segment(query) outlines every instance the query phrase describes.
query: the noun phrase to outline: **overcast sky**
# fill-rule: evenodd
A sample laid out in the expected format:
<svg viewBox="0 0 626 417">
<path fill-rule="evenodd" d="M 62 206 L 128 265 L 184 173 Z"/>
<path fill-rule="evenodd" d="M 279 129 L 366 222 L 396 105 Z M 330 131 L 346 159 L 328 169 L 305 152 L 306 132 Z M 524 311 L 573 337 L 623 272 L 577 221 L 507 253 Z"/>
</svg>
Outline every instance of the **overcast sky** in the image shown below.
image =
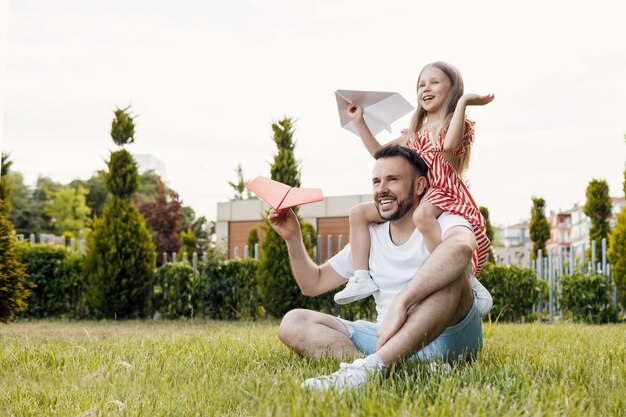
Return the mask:
<svg viewBox="0 0 626 417">
<path fill-rule="evenodd" d="M 167 164 L 166 182 L 200 215 L 215 218 L 217 204 L 234 196 L 226 180 L 236 180 L 234 169 L 240 161 L 247 178 L 268 174 L 275 149 L 270 124 L 286 115 L 296 119 L 296 155 L 301 162 L 303 187 L 321 187 L 325 195 L 369 194 L 373 161 L 356 136 L 340 127 L 334 95 L 336 89 L 398 91 L 415 106 L 417 74 L 425 64 L 442 59 L 458 67 L 464 78 L 466 92 L 497 95 L 489 106 L 468 109 L 468 116 L 476 121 L 476 138 L 469 174 L 470 188 L 477 203 L 489 207 L 493 223 L 506 225 L 528 218 L 533 194 L 545 198 L 550 210 L 567 209 L 585 200 L 585 187 L 592 178 L 607 179 L 612 196 L 622 196 L 626 124 L 626 8 L 621 1 L 503 1 L 237 0 L 219 1 L 97 0 L 0 0 L 0 106 L 4 100 L 2 151 L 10 152 L 14 170 L 23 173 L 29 186 L 42 174 L 65 184 L 75 178 L 88 179 L 95 170 L 102 169 L 114 145 L 108 134 L 115 107 L 131 105 L 136 115 L 136 143 L 126 147 L 132 153 L 150 153 Z M 409 115 L 393 124 L 393 134 L 379 134 L 380 141 L 393 140 L 408 123 Z"/>
</svg>

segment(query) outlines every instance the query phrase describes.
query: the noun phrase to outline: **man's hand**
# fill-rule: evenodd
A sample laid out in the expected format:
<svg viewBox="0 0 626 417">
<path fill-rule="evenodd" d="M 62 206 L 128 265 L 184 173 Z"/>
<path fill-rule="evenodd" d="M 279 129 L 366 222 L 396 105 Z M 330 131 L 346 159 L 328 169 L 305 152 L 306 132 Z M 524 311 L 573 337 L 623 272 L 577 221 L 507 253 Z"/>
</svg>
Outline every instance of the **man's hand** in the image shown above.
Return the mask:
<svg viewBox="0 0 626 417">
<path fill-rule="evenodd" d="M 378 329 L 377 334 L 379 338 L 376 348 L 378 350 L 392 337 L 396 334 L 406 321 L 408 316 L 408 310 L 402 302 L 398 302 L 396 298 L 388 310 L 381 324 Z"/>
<path fill-rule="evenodd" d="M 460 101 L 466 105 L 472 106 L 485 105 L 489 103 L 494 99 L 495 95 L 493 94 L 484 95 L 470 94 L 465 94 L 461 97 Z"/>
<path fill-rule="evenodd" d="M 285 209 L 277 212 L 275 209 L 271 209 L 268 216 L 268 220 L 271 226 L 281 237 L 287 241 L 294 239 L 301 239 L 301 231 L 299 223 L 292 209 Z"/>
</svg>

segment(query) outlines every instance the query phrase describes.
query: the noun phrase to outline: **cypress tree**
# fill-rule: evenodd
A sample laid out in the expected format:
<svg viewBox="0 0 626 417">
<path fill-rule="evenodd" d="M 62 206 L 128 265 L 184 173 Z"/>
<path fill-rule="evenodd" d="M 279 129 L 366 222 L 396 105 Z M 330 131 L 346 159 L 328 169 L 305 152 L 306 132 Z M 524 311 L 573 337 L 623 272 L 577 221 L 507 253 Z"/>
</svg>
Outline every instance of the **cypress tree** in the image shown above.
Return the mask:
<svg viewBox="0 0 626 417">
<path fill-rule="evenodd" d="M 618 297 L 621 301 L 622 306 L 626 309 L 626 207 L 618 214 L 615 226 L 611 231 L 609 237 L 609 243 L 607 253 L 609 261 L 611 264 L 611 274 L 617 288 Z"/>
<path fill-rule="evenodd" d="M 589 232 L 590 246 L 592 241 L 596 241 L 596 259 L 601 259 L 602 241 L 603 238 L 608 238 L 610 227 L 610 219 L 612 212 L 612 203 L 609 196 L 609 188 L 607 182 L 603 180 L 592 179 L 589 184 L 586 190 L 586 196 L 587 200 L 583 208 L 583 213 L 591 219 L 591 227 Z"/>
<path fill-rule="evenodd" d="M 17 244 L 13 227 L 6 217 L 4 210 L 4 202 L 0 199 L 0 322 L 6 322 L 12 319 L 18 313 L 25 310 L 27 305 L 26 300 L 31 293 L 27 280 L 27 276 L 24 265 L 18 259 L 17 248 Z"/>
<path fill-rule="evenodd" d="M 251 252 L 252 253 L 253 253 L 255 245 L 259 242 L 259 238 L 258 231 L 256 227 L 252 227 L 249 231 L 246 244 Z"/>
<path fill-rule="evenodd" d="M 120 318 L 143 317 L 149 313 L 154 263 L 154 246 L 144 220 L 132 202 L 131 195 L 138 189 L 138 180 L 136 164 L 128 150 L 122 149 L 111 153 L 110 158 L 107 163 L 109 170 L 105 176 L 105 184 L 112 197 L 105 206 L 102 218 L 98 218 L 94 221 L 93 232 L 89 235 L 84 263 L 88 281 L 87 301 L 95 317 L 116 317 Z M 127 109 L 116 109 L 112 125 L 111 134 L 116 144 L 121 145 L 132 142 L 134 131 L 134 123 Z"/>
<path fill-rule="evenodd" d="M 11 195 L 12 193 L 11 184 L 9 180 L 9 170 L 12 164 L 7 154 L 2 153 L 0 163 L 0 198 L 4 203 L 0 210 L 7 216 L 9 215 L 11 208 Z"/>
<path fill-rule="evenodd" d="M 486 234 L 491 243 L 489 252 L 487 262 L 494 262 L 495 258 L 492 247 L 493 245 L 494 233 L 493 228 L 490 222 L 490 217 L 489 219 L 490 214 L 488 208 L 480 205 L 479 209 L 485 220 L 486 224 Z"/>
<path fill-rule="evenodd" d="M 532 260 L 536 259 L 538 251 L 540 248 L 545 257 L 546 251 L 545 244 L 550 237 L 550 226 L 545 214 L 545 200 L 542 198 L 532 197 L 533 206 L 531 210 L 530 231 L 530 238 L 533 243 L 532 256 Z"/>
<path fill-rule="evenodd" d="M 264 239 L 262 243 L 258 269 L 258 283 L 259 293 L 264 307 L 268 313 L 275 317 L 281 317 L 288 311 L 294 308 L 307 306 L 307 302 L 296 283 L 289 265 L 287 246 L 284 240 L 274 231 L 266 220 L 264 226 Z M 273 137 L 278 149 L 271 167 L 271 178 L 294 187 L 300 187 L 300 172 L 294 154 L 295 144 L 293 140 L 294 127 L 291 118 L 285 118 L 272 124 Z M 297 207 L 295 210 L 297 216 Z"/>
</svg>

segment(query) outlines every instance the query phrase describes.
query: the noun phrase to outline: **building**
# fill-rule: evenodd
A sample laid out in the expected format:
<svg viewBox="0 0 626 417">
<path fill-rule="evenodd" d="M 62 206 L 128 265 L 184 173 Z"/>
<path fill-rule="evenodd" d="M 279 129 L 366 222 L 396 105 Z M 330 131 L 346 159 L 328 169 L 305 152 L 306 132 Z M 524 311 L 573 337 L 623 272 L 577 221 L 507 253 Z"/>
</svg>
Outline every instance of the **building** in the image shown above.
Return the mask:
<svg viewBox="0 0 626 417">
<path fill-rule="evenodd" d="M 321 236 L 320 259 L 327 259 L 335 254 L 349 242 L 349 214 L 352 207 L 363 202 L 372 201 L 371 193 L 363 195 L 339 196 L 326 197 L 323 201 L 301 206 L 298 214 L 304 221 L 312 224 L 317 233 Z M 256 199 L 254 200 L 241 200 L 218 203 L 217 209 L 216 232 L 217 242 L 227 248 L 229 258 L 244 256 L 244 250 L 250 229 L 254 227 L 258 229 L 260 242 L 263 238 L 261 225 L 262 227 L 264 218 L 270 207 L 266 202 Z"/>
<path fill-rule="evenodd" d="M 529 234 L 529 222 L 522 222 L 503 228 L 502 233 L 502 240 L 505 248 L 514 247 L 521 247 L 525 248 L 533 245 L 532 244 Z"/>
<path fill-rule="evenodd" d="M 161 160 L 150 154 L 135 154 L 133 156 L 138 166 L 138 171 L 140 175 L 148 171 L 152 170 L 158 175 L 162 178 L 165 178 L 166 171 L 166 167 L 165 163 Z"/>
</svg>

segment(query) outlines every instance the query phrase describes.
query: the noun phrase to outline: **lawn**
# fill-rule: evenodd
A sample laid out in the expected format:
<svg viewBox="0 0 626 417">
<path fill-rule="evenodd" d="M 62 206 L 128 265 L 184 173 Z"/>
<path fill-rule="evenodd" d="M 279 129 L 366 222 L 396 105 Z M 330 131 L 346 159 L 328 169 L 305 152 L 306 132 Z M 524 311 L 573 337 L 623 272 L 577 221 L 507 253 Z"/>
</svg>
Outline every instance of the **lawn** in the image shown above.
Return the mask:
<svg viewBox="0 0 626 417">
<path fill-rule="evenodd" d="M 316 362 L 300 358 L 281 345 L 276 335 L 278 322 L 219 322 L 198 320 L 167 322 L 140 321 L 120 322 L 21 322 L 0 326 L 0 416 L 301 416 L 414 416 L 418 415 L 435 416 L 626 416 L 626 325 L 591 326 L 587 325 L 485 324 L 485 347 L 476 362 L 457 367 L 447 374 L 429 372 L 426 366 L 412 363 L 396 369 L 387 377 L 375 379 L 358 392 L 341 395 L 333 392 L 322 394 L 300 390 L 299 383 L 307 377 L 335 371 L 338 363 L 328 360 Z"/>
</svg>

